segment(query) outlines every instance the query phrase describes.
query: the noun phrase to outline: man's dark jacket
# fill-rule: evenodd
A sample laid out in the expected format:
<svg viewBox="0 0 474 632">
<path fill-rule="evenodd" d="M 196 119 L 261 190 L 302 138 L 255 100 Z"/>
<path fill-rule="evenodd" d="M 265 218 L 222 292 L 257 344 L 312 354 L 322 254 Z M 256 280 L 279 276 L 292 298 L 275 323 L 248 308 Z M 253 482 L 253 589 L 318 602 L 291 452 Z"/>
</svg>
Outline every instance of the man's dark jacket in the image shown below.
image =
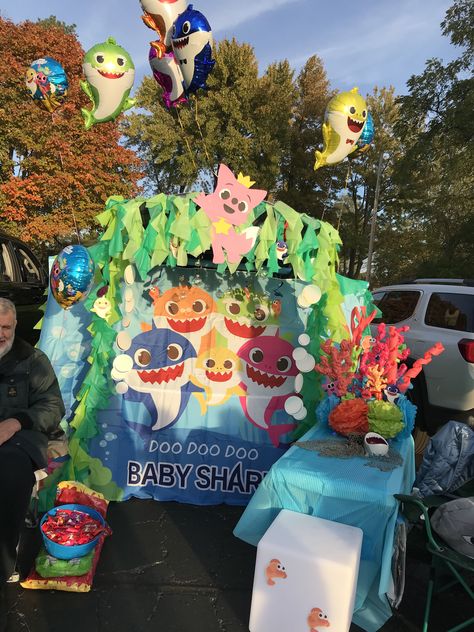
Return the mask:
<svg viewBox="0 0 474 632">
<path fill-rule="evenodd" d="M 62 398 L 56 376 L 49 360 L 45 354 L 19 338 L 15 337 L 11 350 L 0 359 L 0 421 L 10 418 L 16 418 L 23 428 L 15 434 L 10 441 L 26 451 L 38 469 L 47 466 L 47 453 L 48 439 L 56 436 L 60 430 L 59 425 L 65 411 Z"/>
</svg>

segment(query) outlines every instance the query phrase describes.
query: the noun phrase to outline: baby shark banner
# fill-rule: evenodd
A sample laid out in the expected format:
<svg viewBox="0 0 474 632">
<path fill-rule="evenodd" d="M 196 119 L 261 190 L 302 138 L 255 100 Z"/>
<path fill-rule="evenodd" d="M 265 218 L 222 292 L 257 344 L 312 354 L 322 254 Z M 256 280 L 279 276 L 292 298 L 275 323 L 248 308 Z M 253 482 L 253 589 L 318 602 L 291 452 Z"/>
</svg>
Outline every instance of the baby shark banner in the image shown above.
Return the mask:
<svg viewBox="0 0 474 632">
<path fill-rule="evenodd" d="M 228 503 L 245 504 L 272 464 L 286 449 L 303 407 L 298 391 L 301 387 L 302 376 L 293 355 L 299 347 L 299 367 L 311 369 L 315 362 L 298 340 L 308 343 L 304 336 L 308 311 L 299 307 L 296 298 L 308 284 L 295 280 L 271 279 L 241 272 L 226 276 L 217 275 L 215 270 L 155 268 L 144 282 L 137 280 L 130 265 L 122 290 L 122 320 L 114 326 L 117 330 L 113 362 L 109 370 L 115 392 L 97 415 L 98 434 L 89 441 L 89 455 L 110 470 L 112 479 L 123 491 L 123 499 L 134 496 L 203 504 Z M 69 414 L 74 409 L 76 396 L 86 369 L 91 341 L 88 330 L 91 314 L 81 303 L 71 312 L 60 309 L 54 300 L 49 300 L 42 330 L 41 347 L 53 362 Z M 92 310 L 99 314 L 108 307 L 98 298 Z M 294 417 L 284 407 L 294 410 Z"/>
</svg>

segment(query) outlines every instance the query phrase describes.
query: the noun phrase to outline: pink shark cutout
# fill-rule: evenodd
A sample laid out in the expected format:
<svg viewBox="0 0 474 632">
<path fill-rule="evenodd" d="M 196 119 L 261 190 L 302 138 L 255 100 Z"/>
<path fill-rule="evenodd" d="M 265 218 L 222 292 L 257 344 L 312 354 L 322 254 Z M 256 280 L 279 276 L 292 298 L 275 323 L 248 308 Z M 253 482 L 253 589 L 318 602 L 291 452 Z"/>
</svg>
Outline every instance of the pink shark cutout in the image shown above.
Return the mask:
<svg viewBox="0 0 474 632">
<path fill-rule="evenodd" d="M 241 232 L 236 232 L 235 228 L 248 222 L 249 212 L 265 199 L 267 192 L 263 190 L 254 190 L 243 184 L 244 178 L 237 179 L 230 169 L 222 163 L 219 168 L 217 184 L 214 192 L 208 195 L 201 193 L 194 200 L 200 206 L 212 222 L 211 240 L 214 255 L 213 262 L 219 264 L 225 262 L 227 256 L 228 263 L 239 263 L 243 255 L 247 254 L 253 248 L 259 228 L 251 227 Z"/>
</svg>

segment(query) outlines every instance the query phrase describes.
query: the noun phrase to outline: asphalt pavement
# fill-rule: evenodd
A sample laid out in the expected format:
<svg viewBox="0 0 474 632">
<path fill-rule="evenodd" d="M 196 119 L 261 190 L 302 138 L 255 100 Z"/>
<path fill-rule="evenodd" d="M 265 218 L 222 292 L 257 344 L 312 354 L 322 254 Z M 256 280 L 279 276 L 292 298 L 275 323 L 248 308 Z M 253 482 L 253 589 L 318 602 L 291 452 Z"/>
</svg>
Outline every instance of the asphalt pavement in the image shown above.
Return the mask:
<svg viewBox="0 0 474 632">
<path fill-rule="evenodd" d="M 246 632 L 248 627 L 256 549 L 234 537 L 232 532 L 244 508 L 224 505 L 200 507 L 169 502 L 132 499 L 123 503 L 111 503 L 107 518 L 114 533 L 105 541 L 91 592 L 76 593 L 24 589 L 18 584 L 8 584 L 4 595 L 3 632 Z M 405 594 L 400 608 L 384 626 L 381 632 L 414 632 L 421 629 L 428 576 L 427 558 L 420 547 L 417 534 L 411 533 L 409 539 Z M 430 632 L 444 632 L 461 620 L 472 606 L 458 590 L 451 590 L 436 599 L 432 609 Z M 25 530 L 22 551 L 23 572 L 29 566 L 39 539 L 39 531 Z M 353 625 L 350 632 L 360 632 L 360 628 Z"/>
</svg>

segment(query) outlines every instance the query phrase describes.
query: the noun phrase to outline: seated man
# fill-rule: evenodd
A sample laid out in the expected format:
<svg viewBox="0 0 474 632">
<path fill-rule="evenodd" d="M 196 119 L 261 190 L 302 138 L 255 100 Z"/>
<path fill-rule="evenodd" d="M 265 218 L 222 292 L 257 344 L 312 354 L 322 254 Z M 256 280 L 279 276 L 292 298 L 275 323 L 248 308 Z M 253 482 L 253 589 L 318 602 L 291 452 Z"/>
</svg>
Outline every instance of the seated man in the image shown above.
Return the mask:
<svg viewBox="0 0 474 632">
<path fill-rule="evenodd" d="M 65 411 L 58 383 L 52 367 L 46 355 L 26 342 L 15 336 L 16 312 L 14 304 L 6 298 L 0 298 L 0 588 L 11 576 L 15 567 L 19 534 L 28 509 L 34 479 L 34 471 L 47 465 L 47 452 L 48 438 L 58 432 L 60 422 Z"/>
</svg>

